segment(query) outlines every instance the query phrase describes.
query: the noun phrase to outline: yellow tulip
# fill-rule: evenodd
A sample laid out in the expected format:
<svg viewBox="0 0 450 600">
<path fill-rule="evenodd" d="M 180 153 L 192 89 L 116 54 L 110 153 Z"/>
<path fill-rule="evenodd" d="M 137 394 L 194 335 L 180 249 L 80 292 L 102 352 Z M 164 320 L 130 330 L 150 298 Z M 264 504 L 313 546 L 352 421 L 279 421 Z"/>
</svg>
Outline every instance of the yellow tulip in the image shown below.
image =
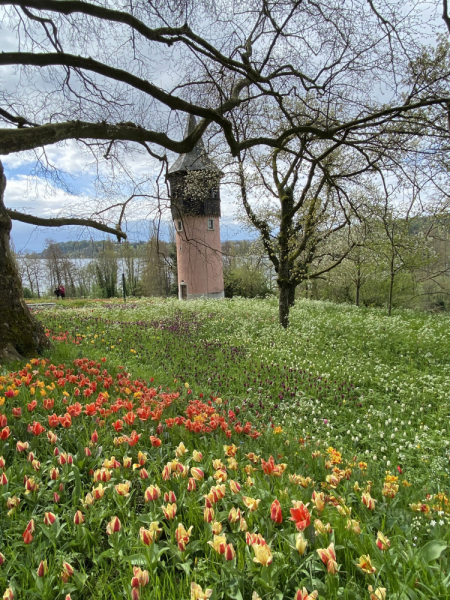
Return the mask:
<svg viewBox="0 0 450 600">
<path fill-rule="evenodd" d="M 253 559 L 254 562 L 259 563 L 263 566 L 268 566 L 273 561 L 273 557 L 269 546 L 265 545 L 253 544 L 252 546 L 255 556 Z"/>
</svg>

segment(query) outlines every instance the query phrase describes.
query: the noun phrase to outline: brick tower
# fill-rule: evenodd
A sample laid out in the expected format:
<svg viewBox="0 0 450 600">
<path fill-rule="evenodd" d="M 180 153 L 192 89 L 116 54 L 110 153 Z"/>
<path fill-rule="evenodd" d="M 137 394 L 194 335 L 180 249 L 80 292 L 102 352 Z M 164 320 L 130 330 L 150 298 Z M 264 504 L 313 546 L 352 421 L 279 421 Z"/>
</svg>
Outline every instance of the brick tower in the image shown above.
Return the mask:
<svg viewBox="0 0 450 600">
<path fill-rule="evenodd" d="M 176 232 L 177 261 L 178 269 L 178 295 L 180 300 L 199 298 L 224 298 L 223 270 L 220 231 L 220 180 L 223 174 L 208 156 L 201 139 L 190 153 L 179 156 L 170 169 L 167 177 L 170 187 L 171 210 Z M 185 134 L 185 138 L 192 132 L 196 125 L 195 116 L 189 116 Z"/>
</svg>

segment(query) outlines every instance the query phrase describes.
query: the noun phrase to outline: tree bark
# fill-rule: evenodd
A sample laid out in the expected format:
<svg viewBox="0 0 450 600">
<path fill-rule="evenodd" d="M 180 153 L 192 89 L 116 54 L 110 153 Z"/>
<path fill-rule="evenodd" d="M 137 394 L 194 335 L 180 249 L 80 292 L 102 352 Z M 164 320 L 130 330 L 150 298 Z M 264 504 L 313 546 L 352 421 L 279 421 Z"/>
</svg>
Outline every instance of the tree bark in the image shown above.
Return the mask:
<svg viewBox="0 0 450 600">
<path fill-rule="evenodd" d="M 392 307 L 393 291 L 395 273 L 393 265 L 393 260 L 391 261 L 390 270 L 390 286 L 389 290 L 388 311 L 388 316 L 391 316 Z"/>
<path fill-rule="evenodd" d="M 361 275 L 360 266 L 358 265 L 357 275 L 356 286 L 356 300 L 355 302 L 357 307 L 359 307 L 360 301 L 360 295 L 361 279 Z"/>
<path fill-rule="evenodd" d="M 0 161 L 0 360 L 17 358 L 21 355 L 28 356 L 34 355 L 41 350 L 50 346 L 50 342 L 46 336 L 43 326 L 32 316 L 24 300 L 21 282 L 10 247 L 10 234 L 12 223 L 4 204 L 3 197 L 6 186 L 6 179 L 4 175 L 2 163 Z"/>
<path fill-rule="evenodd" d="M 289 282 L 282 282 L 279 286 L 280 293 L 279 298 L 279 321 L 283 328 L 288 328 L 289 324 L 289 320 L 290 308 L 294 305 L 295 299 L 295 293 L 296 285 Z"/>
</svg>

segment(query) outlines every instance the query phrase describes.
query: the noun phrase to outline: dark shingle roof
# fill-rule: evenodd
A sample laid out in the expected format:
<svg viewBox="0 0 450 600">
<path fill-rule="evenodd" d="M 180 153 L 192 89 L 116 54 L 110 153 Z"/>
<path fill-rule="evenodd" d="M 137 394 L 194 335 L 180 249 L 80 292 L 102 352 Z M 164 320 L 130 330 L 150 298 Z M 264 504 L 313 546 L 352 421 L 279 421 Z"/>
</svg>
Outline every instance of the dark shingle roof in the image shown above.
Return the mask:
<svg viewBox="0 0 450 600">
<path fill-rule="evenodd" d="M 186 154 L 181 154 L 169 169 L 169 174 L 181 171 L 212 170 L 218 171 L 218 168 L 208 156 L 202 139 L 200 139 L 192 151 Z M 196 122 L 195 116 L 189 114 L 183 140 L 190 135 L 194 129 L 197 123 Z"/>
</svg>

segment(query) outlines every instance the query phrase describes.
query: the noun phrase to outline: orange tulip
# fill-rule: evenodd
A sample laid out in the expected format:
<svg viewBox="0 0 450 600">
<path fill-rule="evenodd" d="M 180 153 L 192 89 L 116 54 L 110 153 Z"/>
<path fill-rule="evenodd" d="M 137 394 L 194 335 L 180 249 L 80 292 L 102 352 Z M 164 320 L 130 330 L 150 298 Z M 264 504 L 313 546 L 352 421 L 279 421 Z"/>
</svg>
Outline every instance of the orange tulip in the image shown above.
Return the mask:
<svg viewBox="0 0 450 600">
<path fill-rule="evenodd" d="M 307 508 L 308 505 L 304 505 L 302 501 L 292 501 L 294 508 L 290 509 L 291 516 L 291 520 L 295 522 L 297 528 L 301 531 L 305 530 L 310 524 L 310 514 Z"/>
<path fill-rule="evenodd" d="M 187 490 L 190 492 L 195 491 L 197 487 L 196 482 L 196 480 L 192 477 L 190 477 L 188 483 Z"/>
</svg>

